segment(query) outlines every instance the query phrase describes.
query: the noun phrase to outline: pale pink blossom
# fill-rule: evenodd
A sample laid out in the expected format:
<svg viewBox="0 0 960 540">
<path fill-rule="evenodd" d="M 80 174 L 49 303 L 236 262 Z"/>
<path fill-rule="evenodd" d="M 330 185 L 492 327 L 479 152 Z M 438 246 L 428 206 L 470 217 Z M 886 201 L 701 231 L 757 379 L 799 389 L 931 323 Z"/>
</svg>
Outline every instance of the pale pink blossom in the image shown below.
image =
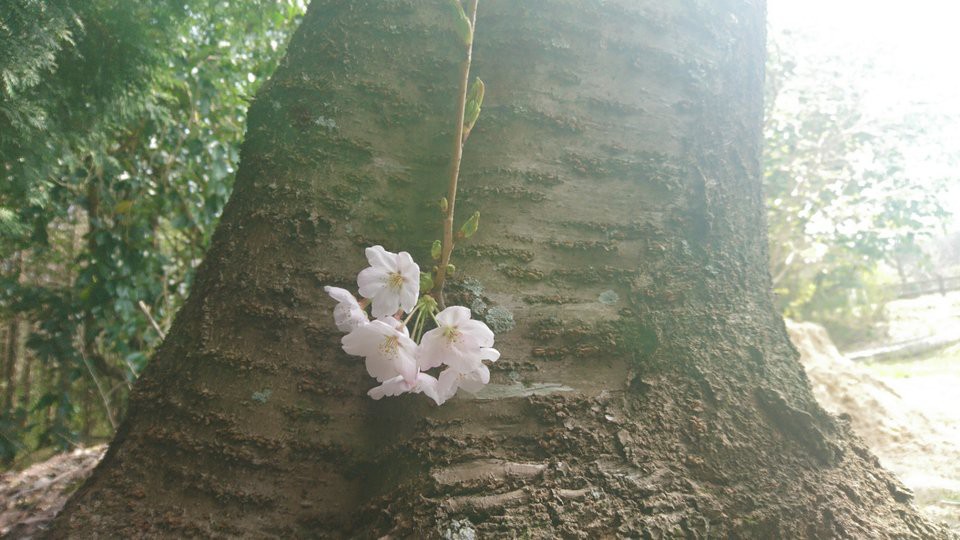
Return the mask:
<svg viewBox="0 0 960 540">
<path fill-rule="evenodd" d="M 461 388 L 471 393 L 479 392 L 489 381 L 490 375 L 489 369 L 485 365 L 481 364 L 478 368 L 472 371 L 464 373 L 459 371 L 454 368 L 448 368 L 441 372 L 437 379 L 436 390 L 436 397 L 430 396 L 439 406 L 447 400 L 453 397 L 457 392 Z"/>
<path fill-rule="evenodd" d="M 393 253 L 387 251 L 381 246 L 377 245 L 366 249 L 365 254 L 371 266 L 359 272 L 357 280 L 360 295 L 372 301 L 372 313 L 375 318 L 394 315 L 402 308 L 404 312 L 411 312 L 416 305 L 419 295 L 420 269 L 408 252 Z"/>
<path fill-rule="evenodd" d="M 480 360 L 487 360 L 493 362 L 497 361 L 501 357 L 500 353 L 497 349 L 485 347 L 480 348 Z"/>
<path fill-rule="evenodd" d="M 399 376 L 411 384 L 416 383 L 418 370 L 416 359 L 418 346 L 409 336 L 407 329 L 395 319 L 385 318 L 372 321 L 355 329 L 341 339 L 343 350 L 349 354 L 364 357 L 368 373 L 380 383 Z"/>
<path fill-rule="evenodd" d="M 358 327 L 368 323 L 369 319 L 365 311 L 359 304 L 355 297 L 346 290 L 341 288 L 329 286 L 325 286 L 324 289 L 338 303 L 334 310 L 334 317 L 335 323 L 338 329 L 343 332 L 350 332 Z"/>
<path fill-rule="evenodd" d="M 471 319 L 471 314 L 468 308 L 460 306 L 450 306 L 436 315 L 438 327 L 427 332 L 422 336 L 419 362 L 420 368 L 425 370 L 445 364 L 462 373 L 473 372 L 483 365 L 482 360 L 495 360 L 499 358 L 499 352 L 491 348 L 494 342 L 494 334 L 485 323 Z"/>
<path fill-rule="evenodd" d="M 484 361 L 497 361 L 501 354 L 493 347 L 494 335 L 487 325 L 471 318 L 470 310 L 460 306 L 452 306 L 434 315 L 438 327 L 425 333 L 419 344 L 412 340 L 406 324 L 400 321 L 402 312 L 411 313 L 418 307 L 420 274 L 419 268 L 407 252 L 392 253 L 379 246 L 371 246 L 365 252 L 370 265 L 358 274 L 359 295 L 370 301 L 373 320 L 366 314 L 366 299 L 362 303 L 345 289 L 328 286 L 323 289 L 338 303 L 334 309 L 334 320 L 338 329 L 347 333 L 341 340 L 343 350 L 349 354 L 365 358 L 366 371 L 381 384 L 369 390 L 367 395 L 376 400 L 405 393 L 423 393 L 439 405 L 451 398 L 461 389 L 475 394 L 489 382 L 490 372 Z M 423 371 L 445 365 L 438 378 Z M 420 308 L 426 310 L 420 315 L 433 314 L 435 304 L 426 303 Z"/>
<path fill-rule="evenodd" d="M 396 396 L 407 392 L 416 393 L 425 393 L 437 402 L 436 394 L 437 379 L 425 373 L 418 373 L 414 383 L 410 383 L 400 375 L 385 381 L 380 385 L 368 391 L 368 395 L 373 399 L 378 400 L 385 396 Z"/>
</svg>

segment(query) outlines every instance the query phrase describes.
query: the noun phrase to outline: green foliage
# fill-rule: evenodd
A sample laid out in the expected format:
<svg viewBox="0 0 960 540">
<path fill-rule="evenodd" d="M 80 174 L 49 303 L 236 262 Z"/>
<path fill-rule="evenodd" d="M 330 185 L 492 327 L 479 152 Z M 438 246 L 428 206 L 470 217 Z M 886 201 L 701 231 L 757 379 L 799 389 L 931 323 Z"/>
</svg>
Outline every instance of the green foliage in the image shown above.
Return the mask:
<svg viewBox="0 0 960 540">
<path fill-rule="evenodd" d="M 172 1 L 132 2 L 45 0 L 10 0 L 0 12 L 0 50 L 4 51 L 0 64 L 3 86 L 0 92 L 0 170 L 0 207 L 18 215 L 20 237 L 6 237 L 0 254 L 34 241 L 43 241 L 43 229 L 58 202 L 55 179 L 84 163 L 100 163 L 111 133 L 151 106 L 150 82 L 152 75 L 165 62 L 164 53 L 154 44 L 172 41 L 171 31 L 183 17 L 183 7 Z"/>
<path fill-rule="evenodd" d="M 855 85 L 857 69 L 866 70 L 838 57 L 814 59 L 804 58 L 806 71 L 798 67 L 801 63 L 775 47 L 768 65 L 767 111 L 765 129 L 765 175 L 772 277 L 786 315 L 799 319 L 820 321 L 838 332 L 879 316 L 891 290 L 885 269 L 902 267 L 903 260 L 923 261 L 920 241 L 935 234 L 948 216 L 939 199 L 942 179 L 924 177 L 908 172 L 904 150 L 915 144 L 923 128 L 907 115 L 900 119 L 878 118 L 865 113 L 862 98 Z"/>
<path fill-rule="evenodd" d="M 67 2 L 10 0 L 0 11 L 0 85 L 0 125 L 0 143 L 4 147 L 12 144 L 13 140 L 33 131 L 42 129 L 46 123 L 46 112 L 37 100 L 39 96 L 32 96 L 27 93 L 40 84 L 43 79 L 55 70 L 57 64 L 56 59 L 63 47 L 74 47 L 73 34 L 81 28 L 81 23 L 67 6 Z"/>
<path fill-rule="evenodd" d="M 22 361 L 34 361 L 33 405 L 21 407 L 21 413 L 43 420 L 15 422 L 30 444 L 72 445 L 86 430 L 108 435 L 107 417 L 121 411 L 128 385 L 142 369 L 160 338 L 149 318 L 165 329 L 182 301 L 232 187 L 247 107 L 259 83 L 268 77 L 282 57 L 283 47 L 305 8 L 304 0 L 141 0 L 9 0 L 0 9 L 0 262 L 5 261 L 0 279 L 0 320 L 18 313 L 31 329 Z M 93 388 L 102 381 L 106 396 Z"/>
</svg>

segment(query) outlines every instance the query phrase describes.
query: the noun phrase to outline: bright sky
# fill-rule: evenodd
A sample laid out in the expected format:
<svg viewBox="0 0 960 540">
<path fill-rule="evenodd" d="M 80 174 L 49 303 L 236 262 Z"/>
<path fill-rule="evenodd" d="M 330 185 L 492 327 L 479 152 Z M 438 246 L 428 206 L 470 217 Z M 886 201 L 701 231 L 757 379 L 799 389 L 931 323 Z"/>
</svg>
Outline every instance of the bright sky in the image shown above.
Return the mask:
<svg viewBox="0 0 960 540">
<path fill-rule="evenodd" d="M 768 0 L 770 35 L 774 36 L 787 29 L 805 37 L 802 43 L 817 55 L 850 56 L 874 65 L 873 76 L 860 81 L 866 114 L 896 117 L 908 109 L 947 113 L 931 130 L 940 134 L 936 139 L 946 152 L 960 157 L 960 0 Z M 949 202 L 955 213 L 960 214 L 960 164 L 935 163 L 927 157 L 930 151 L 904 152 L 912 158 L 908 169 L 916 174 L 949 174 L 957 178 L 955 189 Z"/>
</svg>

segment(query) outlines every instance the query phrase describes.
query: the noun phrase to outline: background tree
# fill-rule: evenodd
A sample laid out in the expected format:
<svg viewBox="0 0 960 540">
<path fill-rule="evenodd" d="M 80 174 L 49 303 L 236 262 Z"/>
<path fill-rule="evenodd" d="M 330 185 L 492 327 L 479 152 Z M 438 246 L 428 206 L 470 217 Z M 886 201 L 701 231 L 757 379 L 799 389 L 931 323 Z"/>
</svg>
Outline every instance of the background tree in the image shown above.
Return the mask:
<svg viewBox="0 0 960 540">
<path fill-rule="evenodd" d="M 821 50 L 806 44 L 810 39 L 802 34 L 783 32 L 772 37 L 772 51 L 768 63 L 764 162 L 773 285 L 786 316 L 820 322 L 842 343 L 863 337 L 863 329 L 882 316 L 883 304 L 892 298 L 896 288 L 889 285 L 930 277 L 932 260 L 928 240 L 942 235 L 950 217 L 942 199 L 951 178 L 910 167 L 907 153 L 917 148 L 945 151 L 930 127 L 944 121 L 913 103 L 894 116 L 881 116 L 865 107 L 863 81 L 879 69 L 871 59 Z"/>
<path fill-rule="evenodd" d="M 0 170 L 0 260 L 4 260 L 0 303 L 8 337 L 4 364 L 4 407 L 0 424 L 0 455 L 7 462 L 19 452 L 38 446 L 64 447 L 109 437 L 123 411 L 127 386 L 135 380 L 185 294 L 229 192 L 249 98 L 279 60 L 289 34 L 305 7 L 300 0 L 242 2 L 205 0 L 186 3 L 155 0 L 143 2 L 40 0 L 15 0 L 0 6 Z"/>
<path fill-rule="evenodd" d="M 459 259 L 448 302 L 468 305 L 499 333 L 502 356 L 490 387 L 475 399 L 455 399 L 437 409 L 415 395 L 376 403 L 365 396 L 370 382 L 360 362 L 342 353 L 322 284 L 349 285 L 362 263 L 362 248 L 376 242 L 426 261 L 441 218 L 435 206 L 445 187 L 461 54 L 449 0 L 404 2 L 314 0 L 281 65 L 252 106 L 237 183 L 191 293 L 160 350 L 137 383 L 129 413 L 101 466 L 61 514 L 52 536 L 116 535 L 421 537 L 448 534 L 552 538 L 564 536 L 935 537 L 943 533 L 916 516 L 907 494 L 842 422 L 825 414 L 816 403 L 771 299 L 760 165 L 765 24 L 763 2 L 524 2 L 485 0 L 480 7 L 473 70 L 488 83 L 483 112 L 464 155 L 461 213 L 483 206 L 485 224 Z"/>
</svg>

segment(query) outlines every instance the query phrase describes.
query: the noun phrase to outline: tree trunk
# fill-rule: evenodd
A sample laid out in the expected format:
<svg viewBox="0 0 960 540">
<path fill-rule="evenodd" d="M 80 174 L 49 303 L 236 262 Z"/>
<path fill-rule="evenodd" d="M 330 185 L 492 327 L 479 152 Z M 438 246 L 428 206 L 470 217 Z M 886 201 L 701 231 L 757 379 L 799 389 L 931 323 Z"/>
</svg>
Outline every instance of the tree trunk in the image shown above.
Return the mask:
<svg viewBox="0 0 960 540">
<path fill-rule="evenodd" d="M 22 355 L 22 359 L 19 385 L 20 387 L 19 407 L 26 411 L 21 420 L 20 425 L 21 428 L 26 425 L 31 407 L 31 400 L 32 364 L 33 358 L 29 350 L 25 349 Z M 25 331 L 26 337 L 24 341 L 28 343 L 32 329 L 32 325 L 28 324 Z"/>
<path fill-rule="evenodd" d="M 16 388 L 16 366 L 18 361 L 19 351 L 19 335 L 20 331 L 19 318 L 17 315 L 13 315 L 7 325 L 5 348 L 5 361 L 3 365 L 4 392 L 3 397 L 2 409 L 3 415 L 8 415 L 12 413 L 15 400 Z"/>
<path fill-rule="evenodd" d="M 314 0 L 280 67 L 253 104 L 237 184 L 189 300 L 133 392 L 129 412 L 104 462 L 58 518 L 53 537 L 121 536 L 398 537 L 555 537 L 933 537 L 945 534 L 916 515 L 906 489 L 884 470 L 847 426 L 820 410 L 772 303 L 760 182 L 760 150 L 765 21 L 763 0 L 569 2 L 481 0 L 473 72 L 487 83 L 484 111 L 465 149 L 458 222 L 482 209 L 481 232 L 454 252 L 459 275 L 448 287 L 447 302 L 468 305 L 496 331 L 502 357 L 485 392 L 436 407 L 421 395 L 370 401 L 363 361 L 343 354 L 322 284 L 350 286 L 364 264 L 363 247 L 378 243 L 428 264 L 430 242 L 441 235 L 436 201 L 443 196 L 461 51 L 448 1 Z"/>
</svg>

